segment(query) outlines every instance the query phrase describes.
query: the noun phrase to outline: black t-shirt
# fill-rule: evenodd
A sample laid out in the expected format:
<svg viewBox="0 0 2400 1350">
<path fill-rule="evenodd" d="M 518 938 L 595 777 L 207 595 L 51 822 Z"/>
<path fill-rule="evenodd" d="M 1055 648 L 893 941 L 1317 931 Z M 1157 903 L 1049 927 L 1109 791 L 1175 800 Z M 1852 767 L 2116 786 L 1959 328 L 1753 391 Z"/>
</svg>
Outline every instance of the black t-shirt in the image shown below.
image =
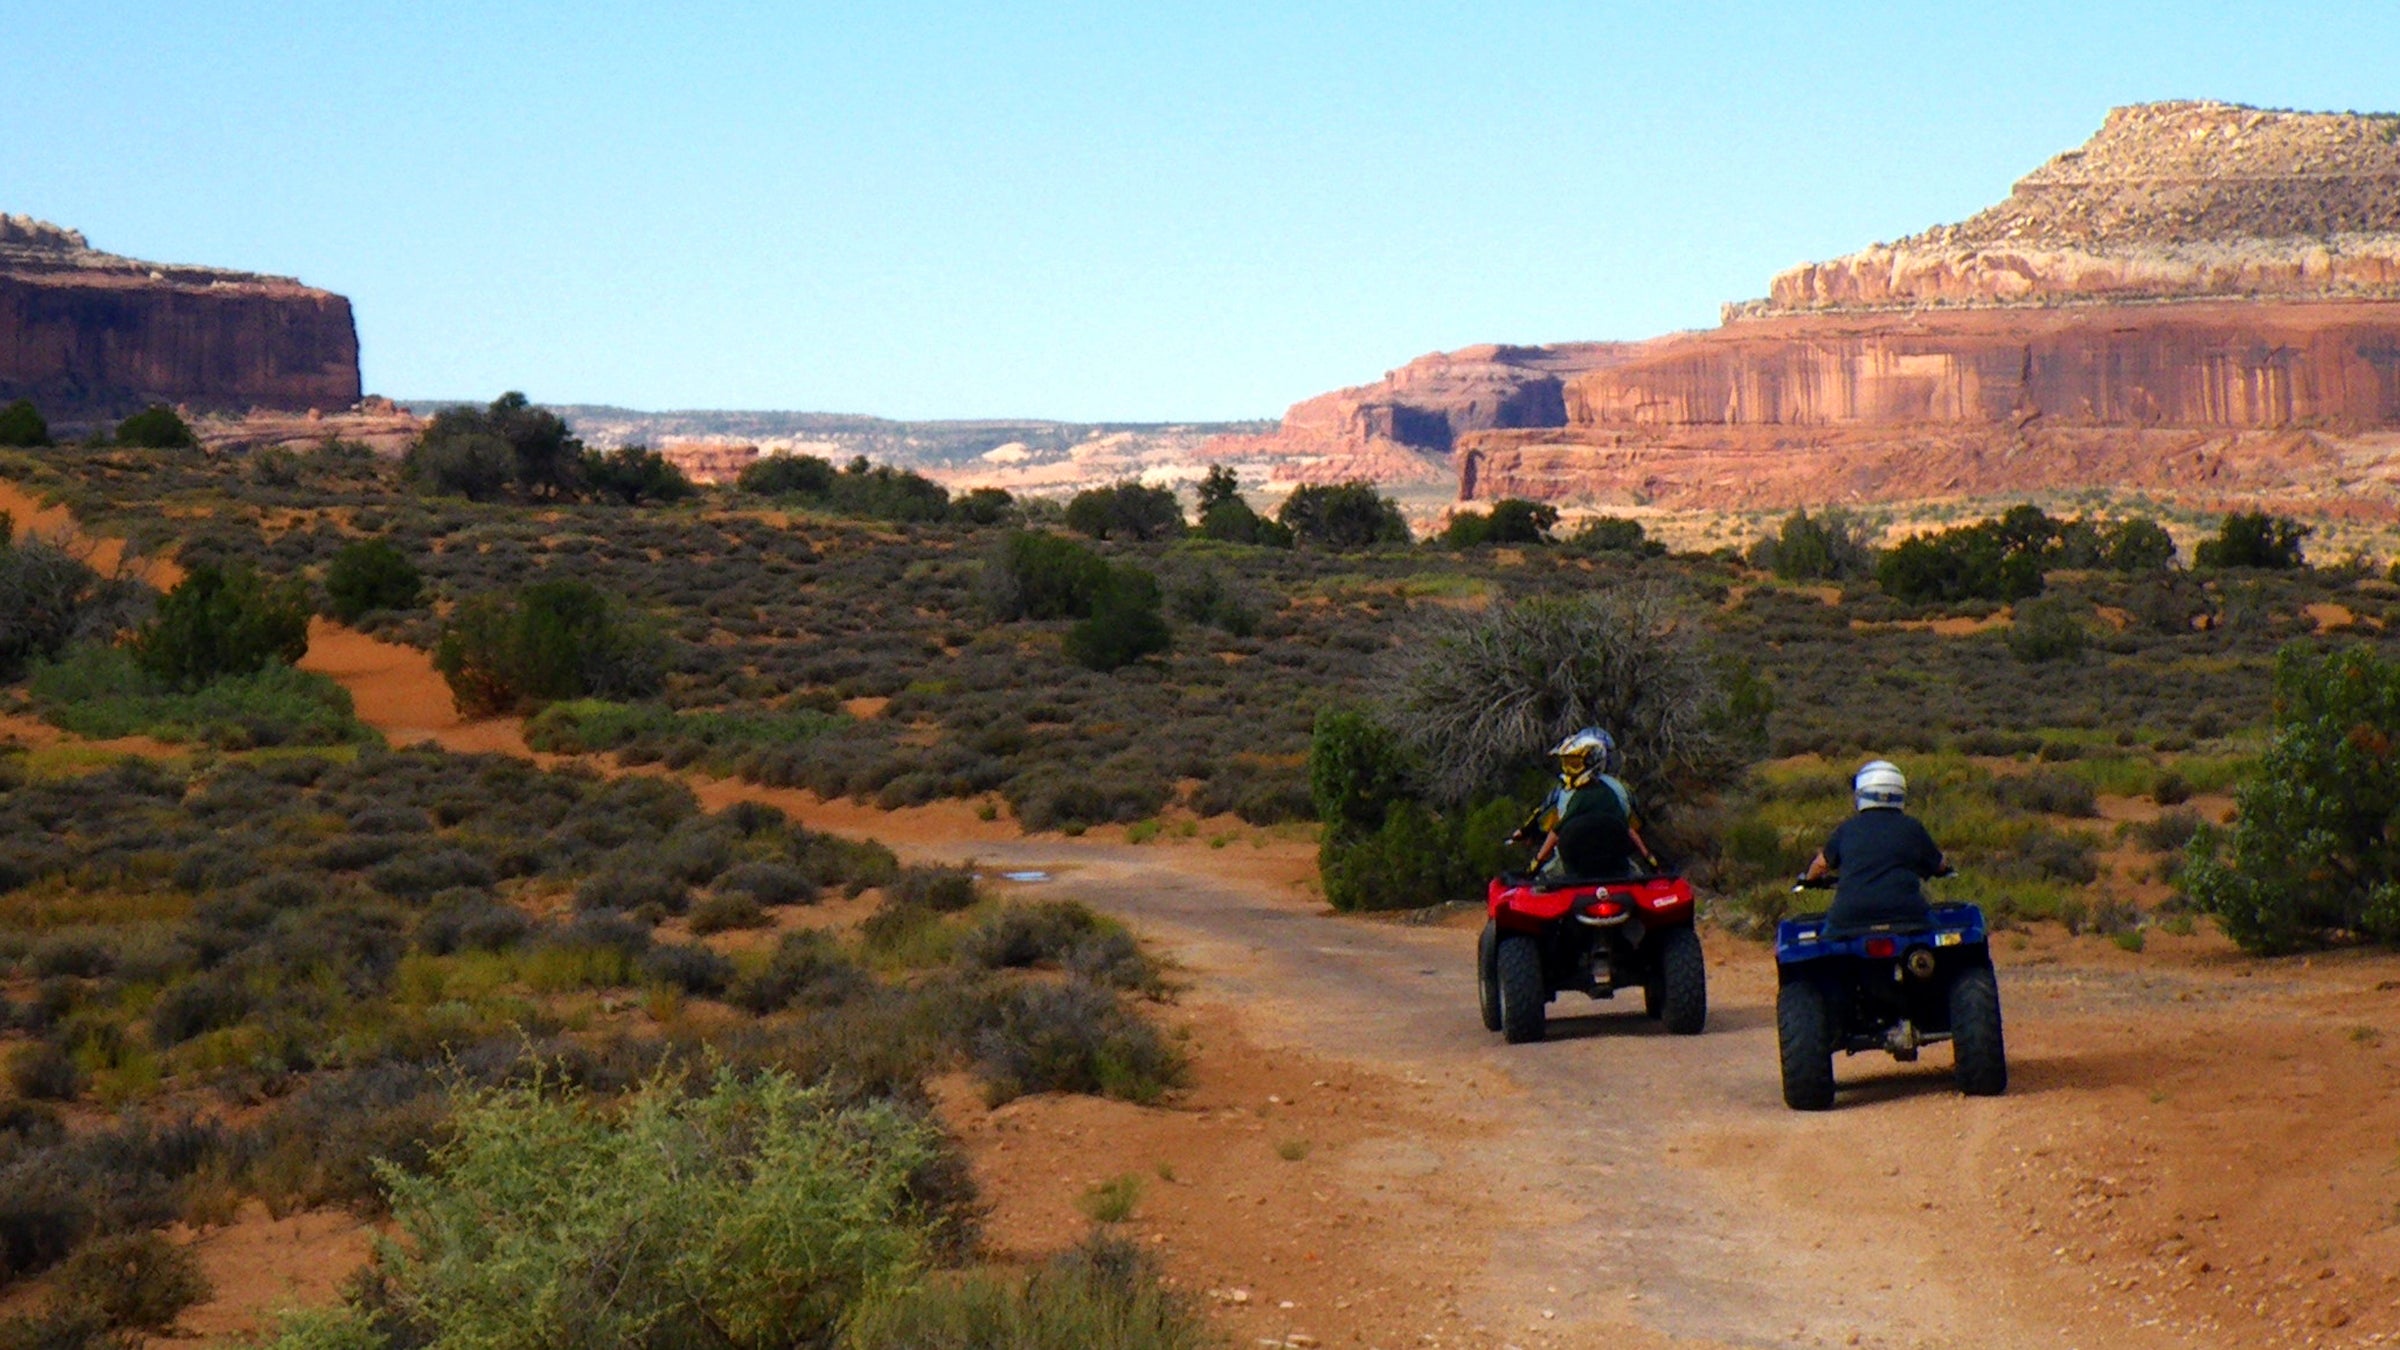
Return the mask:
<svg viewBox="0 0 2400 1350">
<path fill-rule="evenodd" d="M 1944 865 L 1941 852 L 1920 822 L 1897 809 L 1872 809 L 1857 813 L 1837 827 L 1822 849 L 1826 861 L 1841 874 L 1827 922 L 1829 928 L 1856 928 L 1881 923 L 1919 923 L 1929 921 L 1930 912 L 1919 885 L 1920 879 L 1938 874 Z"/>
</svg>

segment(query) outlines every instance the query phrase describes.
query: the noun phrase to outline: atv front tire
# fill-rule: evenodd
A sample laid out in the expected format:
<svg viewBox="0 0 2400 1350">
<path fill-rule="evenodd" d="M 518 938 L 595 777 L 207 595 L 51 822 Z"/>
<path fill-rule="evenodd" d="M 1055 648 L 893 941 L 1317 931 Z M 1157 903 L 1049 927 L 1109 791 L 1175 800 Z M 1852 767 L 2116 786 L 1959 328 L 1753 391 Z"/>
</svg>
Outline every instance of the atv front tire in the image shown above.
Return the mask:
<svg viewBox="0 0 2400 1350">
<path fill-rule="evenodd" d="M 1521 1043 L 1541 1040 L 1545 1031 L 1547 994 L 1543 974 L 1540 946 L 1533 938 L 1521 935 L 1504 935 L 1498 941 L 1495 961 L 1501 1026 L 1506 1042 Z"/>
<path fill-rule="evenodd" d="M 1661 995 L 1661 1013 L 1665 1029 L 1674 1035 L 1693 1035 L 1703 1031 L 1707 1017 L 1706 972 L 1702 946 L 1695 929 L 1685 926 L 1668 929 L 1662 936 L 1659 956 Z"/>
<path fill-rule="evenodd" d="M 1793 1110 L 1818 1111 L 1829 1109 L 1834 1103 L 1835 1087 L 1832 1059 L 1833 1031 L 1831 1012 L 1824 992 L 1808 980 L 1796 980 L 1782 985 L 1777 1001 L 1777 1017 L 1784 1101 Z"/>
<path fill-rule="evenodd" d="M 2006 1092 L 2007 1074 L 1999 993 L 1994 972 L 1987 966 L 1961 971 L 1950 984 L 1948 1000 L 1957 1085 L 1963 1094 L 1976 1096 L 1996 1096 Z"/>
<path fill-rule="evenodd" d="M 1479 937 L 1477 963 L 1479 1002 L 1483 1025 L 1487 1031 L 1500 1031 L 1503 1025 L 1497 971 L 1497 952 L 1499 937 L 1496 923 L 1488 921 Z"/>
</svg>

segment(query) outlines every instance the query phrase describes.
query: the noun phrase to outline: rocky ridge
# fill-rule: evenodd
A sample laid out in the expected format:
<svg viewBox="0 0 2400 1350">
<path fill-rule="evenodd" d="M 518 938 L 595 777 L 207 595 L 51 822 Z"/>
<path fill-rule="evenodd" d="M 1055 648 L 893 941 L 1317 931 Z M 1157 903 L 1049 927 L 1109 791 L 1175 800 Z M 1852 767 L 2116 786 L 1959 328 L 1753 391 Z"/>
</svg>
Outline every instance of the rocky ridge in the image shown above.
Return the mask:
<svg viewBox="0 0 2400 1350">
<path fill-rule="evenodd" d="M 26 216 L 0 216 L 0 400 L 30 396 L 53 416 L 110 415 L 156 401 L 203 409 L 343 410 L 360 398 L 357 338 L 348 300 L 289 278 L 200 266 L 145 262 L 92 249 L 83 234 Z"/>
<path fill-rule="evenodd" d="M 1767 299 L 1727 306 L 1728 321 L 1802 311 L 1931 305 L 2051 304 L 2071 301 L 2235 297 L 2400 297 L 2400 116 L 2270 111 L 2205 100 L 2118 107 L 2084 146 L 2062 153 L 2016 182 L 2008 198 L 1970 218 L 1828 262 L 1803 265 L 1774 277 Z"/>
</svg>

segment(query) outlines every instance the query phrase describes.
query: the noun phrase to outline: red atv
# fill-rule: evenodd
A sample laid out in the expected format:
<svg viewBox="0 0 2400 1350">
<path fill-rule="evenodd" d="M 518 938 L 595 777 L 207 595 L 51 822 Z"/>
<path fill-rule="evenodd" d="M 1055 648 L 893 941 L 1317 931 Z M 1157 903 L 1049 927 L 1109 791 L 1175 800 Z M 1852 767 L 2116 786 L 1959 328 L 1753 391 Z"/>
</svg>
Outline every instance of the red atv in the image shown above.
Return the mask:
<svg viewBox="0 0 2400 1350">
<path fill-rule="evenodd" d="M 1666 873 L 1615 879 L 1544 879 L 1510 875 L 1491 880 L 1487 894 L 1488 920 L 1478 945 L 1479 987 L 1484 1025 L 1514 1044 L 1543 1038 L 1548 1003 L 1560 991 L 1577 990 L 1597 999 L 1613 997 L 1619 989 L 1637 986 L 1643 990 L 1645 1012 L 1677 1035 L 1699 1034 L 1706 1021 L 1706 977 L 1702 948 L 1694 925 L 1695 904 L 1691 885 L 1676 874 Z"/>
</svg>

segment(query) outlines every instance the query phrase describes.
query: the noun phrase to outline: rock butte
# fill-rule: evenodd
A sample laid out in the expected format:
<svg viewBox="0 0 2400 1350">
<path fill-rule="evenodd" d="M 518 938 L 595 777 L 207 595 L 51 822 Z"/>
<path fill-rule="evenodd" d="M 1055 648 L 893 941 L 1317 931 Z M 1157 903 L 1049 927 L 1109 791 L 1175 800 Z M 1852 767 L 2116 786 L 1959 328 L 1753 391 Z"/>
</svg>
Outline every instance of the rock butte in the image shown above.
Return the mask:
<svg viewBox="0 0 2400 1350">
<path fill-rule="evenodd" d="M 21 216 L 0 216 L 0 401 L 28 396 L 53 416 L 115 415 L 157 401 L 198 409 L 347 410 L 360 400 L 358 345 L 347 299 L 285 278 L 202 267 L 141 262 L 91 249 L 82 234 Z"/>
<path fill-rule="evenodd" d="M 1765 299 L 1727 306 L 1720 328 L 1634 343 L 1476 349 L 1421 358 L 1377 383 L 1296 404 L 1276 435 L 1213 446 L 1223 458 L 1294 456 L 1320 478 L 1455 475 L 1462 499 L 1520 496 L 1583 504 L 1739 509 L 2101 488 L 2137 490 L 2202 508 L 2258 501 L 2376 520 L 2400 519 L 2400 134 L 2400 117 L 2268 112 L 2217 102 L 2175 102 L 2114 109 L 2095 137 L 2022 178 L 2007 200 L 1961 223 L 1780 274 Z"/>
</svg>

